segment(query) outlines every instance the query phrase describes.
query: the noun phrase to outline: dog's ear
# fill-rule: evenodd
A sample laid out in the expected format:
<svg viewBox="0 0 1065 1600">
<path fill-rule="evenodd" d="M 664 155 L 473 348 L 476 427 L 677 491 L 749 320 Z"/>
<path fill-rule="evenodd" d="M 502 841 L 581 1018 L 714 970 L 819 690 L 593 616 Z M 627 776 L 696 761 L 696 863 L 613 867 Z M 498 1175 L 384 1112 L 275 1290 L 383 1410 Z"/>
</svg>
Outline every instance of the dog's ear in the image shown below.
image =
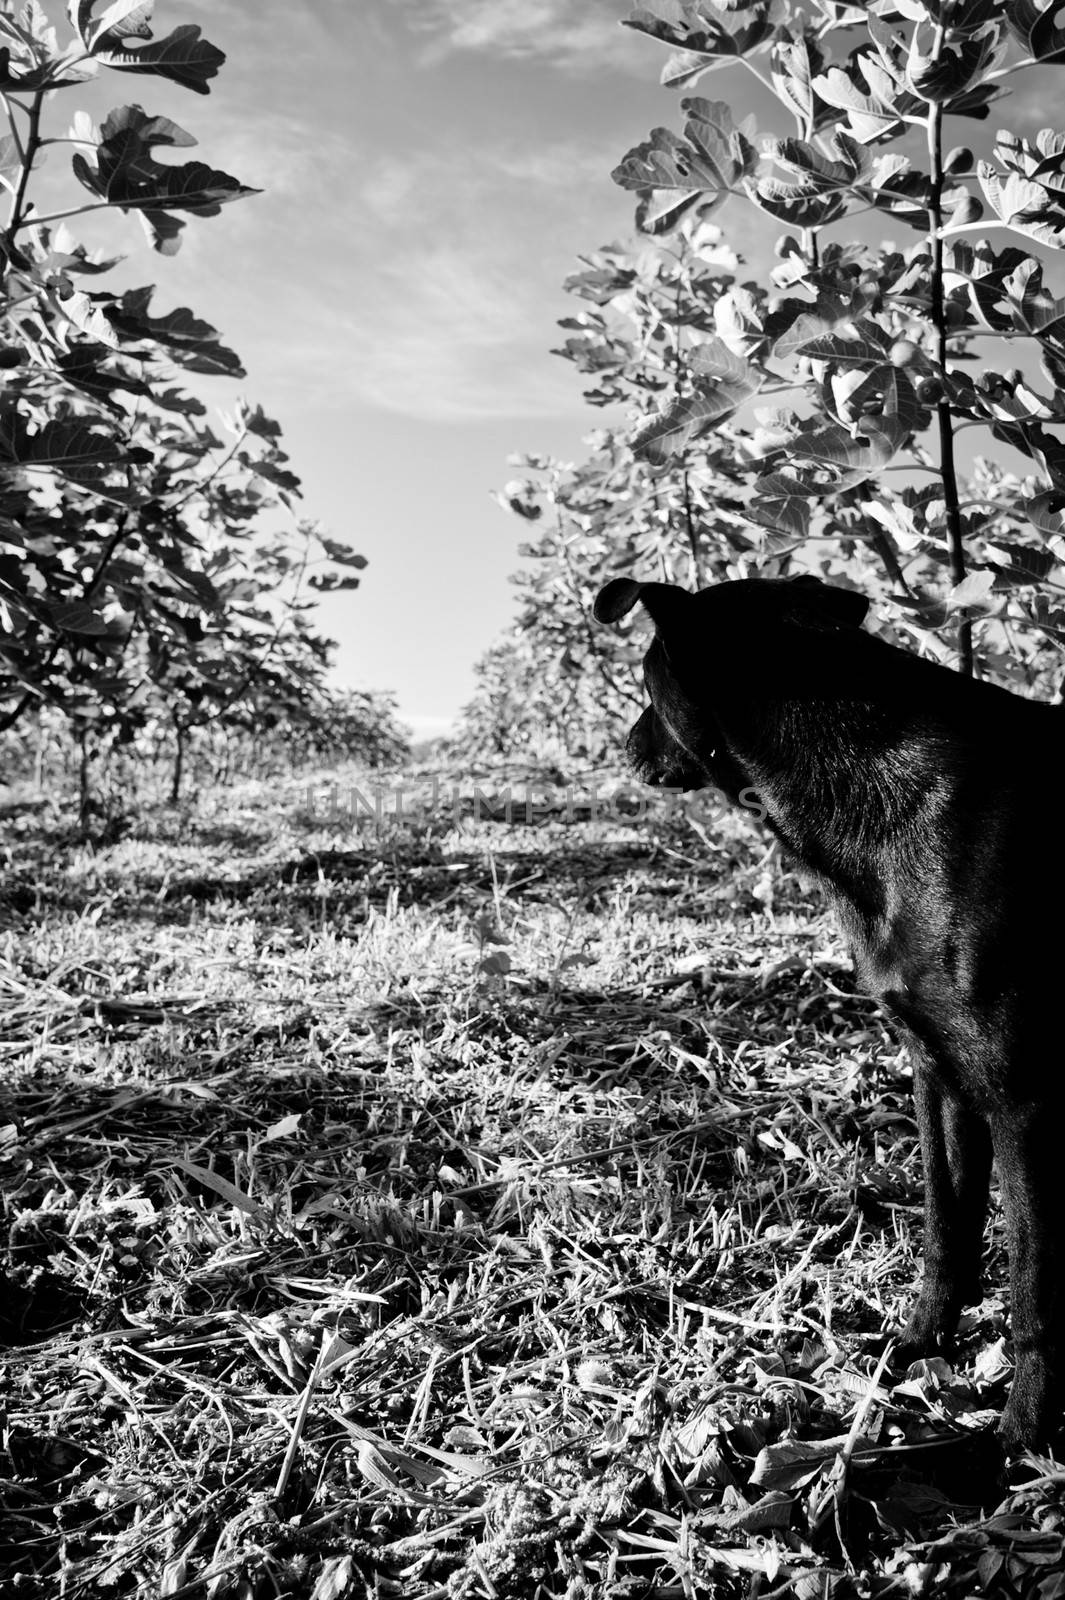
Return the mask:
<svg viewBox="0 0 1065 1600">
<path fill-rule="evenodd" d="M 616 623 L 629 613 L 638 600 L 645 585 L 631 578 L 616 578 L 605 585 L 598 594 L 593 606 L 593 615 L 596 620 L 603 623 Z"/>
<path fill-rule="evenodd" d="M 630 578 L 616 578 L 603 587 L 594 602 L 593 613 L 595 620 L 606 623 L 615 623 L 628 614 L 639 600 L 657 625 L 664 628 L 685 615 L 693 598 L 688 592 L 674 585 L 658 582 L 639 582 Z"/>
<path fill-rule="evenodd" d="M 826 584 L 814 575 L 802 574 L 790 580 L 796 590 L 801 593 L 802 610 L 837 626 L 859 627 L 869 610 L 869 600 L 859 592 Z"/>
</svg>

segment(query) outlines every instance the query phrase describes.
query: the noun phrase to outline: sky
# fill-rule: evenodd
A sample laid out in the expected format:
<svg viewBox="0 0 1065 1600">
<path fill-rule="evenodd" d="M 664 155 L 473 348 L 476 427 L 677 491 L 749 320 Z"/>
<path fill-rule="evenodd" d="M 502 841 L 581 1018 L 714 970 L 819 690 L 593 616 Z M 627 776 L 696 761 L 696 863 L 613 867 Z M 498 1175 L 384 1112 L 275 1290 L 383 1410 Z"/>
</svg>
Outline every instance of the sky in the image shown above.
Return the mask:
<svg viewBox="0 0 1065 1600">
<path fill-rule="evenodd" d="M 583 436 L 605 419 L 582 402 L 580 374 L 549 351 L 559 340 L 556 322 L 577 309 L 560 288 L 581 254 L 632 233 L 633 197 L 611 183 L 610 170 L 656 124 L 680 128 L 678 96 L 657 83 L 665 49 L 619 24 L 631 8 L 615 0 L 156 0 L 155 32 L 193 21 L 229 57 L 205 98 L 155 78 L 113 73 L 62 94 L 61 121 L 82 105 L 99 119 L 113 106 L 135 102 L 174 119 L 200 141 L 194 155 L 263 191 L 209 219 L 190 219 L 176 257 L 154 256 L 136 219 L 106 214 L 101 235 L 73 223 L 77 235 L 128 252 L 118 281 L 157 284 L 154 312 L 183 303 L 216 326 L 247 368 L 239 390 L 277 419 L 305 496 L 300 510 L 368 558 L 360 589 L 323 598 L 320 629 L 338 641 L 337 682 L 396 691 L 401 716 L 419 737 L 445 731 L 473 690 L 473 666 L 514 613 L 513 574 L 525 528 L 491 498 L 516 472 L 507 455 L 536 450 L 579 461 Z M 1060 79 L 1053 67 L 1027 79 L 1025 100 L 1008 120 L 956 127 L 957 137 L 981 148 L 996 125 L 1027 132 L 1055 118 Z M 704 77 L 695 91 L 757 115 L 761 130 L 785 131 L 778 105 L 741 66 Z M 728 242 L 754 265 L 765 262 L 778 228 L 745 201 L 730 201 L 716 214 Z M 234 391 L 220 380 L 203 397 L 227 409 Z M 54 156 L 48 190 L 65 175 Z"/>
<path fill-rule="evenodd" d="M 63 123 L 82 105 L 99 120 L 114 105 L 135 102 L 174 119 L 200 142 L 193 155 L 264 191 L 207 219 L 189 219 L 176 257 L 154 256 L 136 219 L 115 214 L 71 224 L 76 236 L 127 251 L 115 282 L 157 284 L 153 311 L 184 303 L 216 326 L 247 368 L 239 390 L 277 419 L 305 497 L 300 510 L 369 559 L 359 589 L 323 599 L 321 630 L 338 641 L 337 681 L 397 692 L 402 719 L 421 736 L 445 730 L 473 691 L 473 663 L 504 630 L 516 607 L 511 575 L 527 528 L 491 498 L 516 472 L 507 455 L 532 450 L 580 460 L 582 436 L 604 420 L 581 401 L 579 373 L 549 351 L 561 338 L 555 323 L 577 309 L 560 288 L 580 254 L 631 232 L 632 200 L 609 177 L 626 149 L 676 109 L 656 80 L 665 51 L 620 26 L 626 0 L 194 0 L 156 0 L 153 24 L 157 36 L 193 21 L 229 58 L 205 97 L 155 78 L 103 72 L 97 82 L 65 91 L 53 114 Z M 202 397 L 227 409 L 235 391 L 214 379 Z M 54 154 L 46 181 L 50 206 L 66 165 Z"/>
</svg>

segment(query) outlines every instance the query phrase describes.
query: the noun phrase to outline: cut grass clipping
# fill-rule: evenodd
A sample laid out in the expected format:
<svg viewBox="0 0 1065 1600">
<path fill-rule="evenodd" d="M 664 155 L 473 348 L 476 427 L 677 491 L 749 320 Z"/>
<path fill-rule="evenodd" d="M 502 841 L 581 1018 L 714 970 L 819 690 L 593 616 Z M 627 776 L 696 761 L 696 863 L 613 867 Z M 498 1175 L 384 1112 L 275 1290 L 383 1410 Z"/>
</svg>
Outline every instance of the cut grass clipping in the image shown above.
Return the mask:
<svg viewBox="0 0 1065 1600">
<path fill-rule="evenodd" d="M 882 1329 L 898 1324 L 916 1283 L 921 1193 L 905 1061 L 874 1006 L 854 993 L 844 952 L 819 900 L 788 873 L 755 824 L 698 808 L 605 821 L 543 802 L 509 823 L 428 804 L 353 824 L 274 786 L 220 794 L 184 814 L 149 812 L 119 841 L 95 851 L 71 842 L 59 812 L 10 807 L 0 898 L 6 1290 L 2 1304 L 6 1406 L 0 1491 L 0 1592 L 6 1596 L 375 1597 L 452 1600 L 919 1595 L 1065 1597 L 1061 1467 L 1032 1457 L 1023 1482 L 1004 1487 L 989 1434 L 1010 1377 L 1000 1232 L 989 1237 L 987 1298 L 965 1318 L 958 1354 L 893 1375 L 880 1358 Z"/>
</svg>

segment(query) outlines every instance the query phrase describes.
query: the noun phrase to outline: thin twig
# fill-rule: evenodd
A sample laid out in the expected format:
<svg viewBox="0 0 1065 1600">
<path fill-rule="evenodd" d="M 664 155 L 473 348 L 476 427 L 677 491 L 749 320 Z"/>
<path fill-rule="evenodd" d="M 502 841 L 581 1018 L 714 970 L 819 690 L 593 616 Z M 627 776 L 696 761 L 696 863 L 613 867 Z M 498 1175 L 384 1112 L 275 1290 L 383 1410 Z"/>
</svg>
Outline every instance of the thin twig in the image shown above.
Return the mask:
<svg viewBox="0 0 1065 1600">
<path fill-rule="evenodd" d="M 931 318 L 936 340 L 936 358 L 941 376 L 946 379 L 949 348 L 945 303 L 942 228 L 942 196 L 945 179 L 942 154 L 942 105 L 937 102 L 930 107 L 927 120 L 927 140 L 931 179 L 928 212 L 931 252 Z M 940 468 L 942 477 L 952 580 L 956 587 L 964 580 L 966 573 L 964 542 L 954 448 L 952 407 L 945 392 L 936 404 L 940 449 Z M 972 621 L 965 617 L 958 624 L 959 668 L 968 677 L 974 676 Z M 946 32 L 941 25 L 936 31 L 932 60 L 939 60 Z"/>
</svg>

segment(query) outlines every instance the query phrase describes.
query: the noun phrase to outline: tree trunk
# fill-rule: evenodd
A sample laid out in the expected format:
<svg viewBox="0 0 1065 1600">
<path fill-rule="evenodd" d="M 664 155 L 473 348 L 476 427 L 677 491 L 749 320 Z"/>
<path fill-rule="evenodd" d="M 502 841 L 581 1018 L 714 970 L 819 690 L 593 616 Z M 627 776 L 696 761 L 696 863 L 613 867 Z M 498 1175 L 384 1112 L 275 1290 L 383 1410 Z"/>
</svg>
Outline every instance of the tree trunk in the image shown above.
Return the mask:
<svg viewBox="0 0 1065 1600">
<path fill-rule="evenodd" d="M 180 800 L 183 779 L 188 731 L 184 725 L 175 723 L 175 752 L 172 773 L 172 780 L 169 800 L 171 805 L 176 805 Z"/>
<path fill-rule="evenodd" d="M 78 771 L 79 812 L 79 826 L 82 834 L 86 836 L 90 832 L 92 799 L 91 790 L 91 752 L 87 730 L 81 728 L 75 736 L 79 750 Z"/>
</svg>

